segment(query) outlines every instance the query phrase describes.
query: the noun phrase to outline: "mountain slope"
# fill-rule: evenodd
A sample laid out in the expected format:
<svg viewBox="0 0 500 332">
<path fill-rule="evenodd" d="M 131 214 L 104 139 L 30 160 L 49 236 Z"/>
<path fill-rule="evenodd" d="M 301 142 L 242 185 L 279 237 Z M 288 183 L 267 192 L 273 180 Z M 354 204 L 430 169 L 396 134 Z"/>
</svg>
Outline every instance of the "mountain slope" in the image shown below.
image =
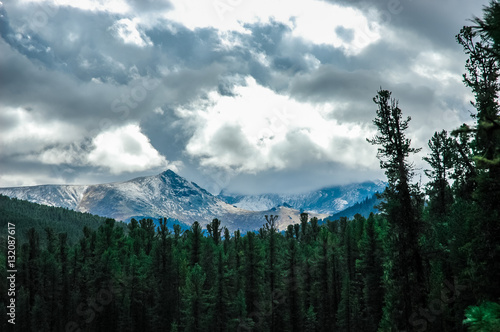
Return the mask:
<svg viewBox="0 0 500 332">
<path fill-rule="evenodd" d="M 372 212 L 377 214 L 378 210 L 375 206 L 380 204 L 381 200 L 376 197 L 378 196 L 374 195 L 371 198 L 367 198 L 363 201 L 357 203 L 343 210 L 325 218 L 318 223 L 322 224 L 328 220 L 333 221 L 338 219 L 342 217 L 352 218 L 354 215 L 359 214 L 367 218 Z"/>
<path fill-rule="evenodd" d="M 201 220 L 209 221 L 213 218 L 229 213 L 237 213 L 239 209 L 223 202 L 195 184 L 184 179 L 172 171 L 167 171 L 155 176 L 137 178 L 126 182 L 89 186 L 78 205 L 77 210 L 85 212 L 91 212 L 100 215 L 111 216 L 116 219 L 125 220 L 133 216 L 142 215 L 155 218 L 160 217 L 168 217 L 180 220 L 190 224 L 197 220 L 201 222 Z"/>
<path fill-rule="evenodd" d="M 265 214 L 276 214 L 281 216 L 278 223 L 279 229 L 286 228 L 287 224 L 300 222 L 300 211 L 284 207 L 269 209 L 262 211 L 250 211 L 239 208 L 225 202 L 193 183 L 186 180 L 170 170 L 158 175 L 138 178 L 123 182 L 83 186 L 61 185 L 51 185 L 11 188 L 0 188 L 0 194 L 50 206 L 58 206 L 106 217 L 127 221 L 131 218 L 156 218 L 167 217 L 189 225 L 198 220 L 203 226 L 215 218 L 220 219 L 226 227 L 233 231 L 237 229 L 246 230 L 255 230 L 265 224 Z"/>
<path fill-rule="evenodd" d="M 170 170 L 157 175 L 137 178 L 124 182 L 83 186 L 73 185 L 51 185 L 11 188 L 0 188 L 0 194 L 50 206 L 57 206 L 106 217 L 127 221 L 133 218 L 169 218 L 190 225 L 196 220 L 204 226 L 215 218 L 221 219 L 222 223 L 232 231 L 239 229 L 246 231 L 259 229 L 265 222 L 265 215 L 279 215 L 278 226 L 280 230 L 285 229 L 289 224 L 300 223 L 300 211 L 309 212 L 310 217 L 323 218 L 341 209 L 352 202 L 363 199 L 368 193 L 378 189 L 377 184 L 372 183 L 324 189 L 320 191 L 299 195 L 274 195 L 225 197 L 226 201 L 208 192 L 194 183 L 187 180 Z M 234 206 L 230 200 L 239 200 Z M 252 211 L 243 207 L 252 207 Z M 265 204 L 257 203 L 265 201 Z"/>
<path fill-rule="evenodd" d="M 363 200 L 368 197 L 372 197 L 377 192 L 381 192 L 386 188 L 386 183 L 381 181 L 368 182 L 323 188 L 319 190 L 300 194 L 273 194 L 251 195 L 241 195 L 222 192 L 218 197 L 228 203 L 244 209 L 255 211 L 266 210 L 279 205 L 287 204 L 293 208 L 309 211 L 322 214 L 334 214 L 343 210 Z"/>
<path fill-rule="evenodd" d="M 78 205 L 88 187 L 89 186 L 73 185 L 39 185 L 41 186 L 22 187 L 0 188 L 0 194 L 11 197 L 49 206 L 62 207 L 74 210 L 77 210 Z"/>
</svg>

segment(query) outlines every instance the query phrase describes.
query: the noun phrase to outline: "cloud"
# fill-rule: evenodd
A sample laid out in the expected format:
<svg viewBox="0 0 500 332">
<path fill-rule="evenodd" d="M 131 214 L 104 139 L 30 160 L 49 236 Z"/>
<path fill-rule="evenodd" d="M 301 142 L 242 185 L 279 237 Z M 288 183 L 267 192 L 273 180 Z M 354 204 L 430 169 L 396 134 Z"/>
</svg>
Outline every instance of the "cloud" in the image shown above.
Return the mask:
<svg viewBox="0 0 500 332">
<path fill-rule="evenodd" d="M 355 123 L 345 123 L 341 125 L 334 119 L 327 116 L 336 107 L 334 101 L 315 105 L 299 102 L 259 85 L 254 79 L 247 77 L 246 84 L 234 88 L 235 96 L 226 96 L 213 92 L 203 104 L 194 104 L 189 108 L 181 108 L 176 111 L 183 117 L 195 118 L 198 124 L 186 147 L 187 154 L 200 159 L 202 165 L 232 169 L 242 172 L 257 172 L 270 169 L 296 169 L 310 163 L 335 162 L 357 167 L 368 167 L 373 164 L 373 149 L 364 141 L 371 130 L 366 126 Z"/>
<path fill-rule="evenodd" d="M 166 17 L 178 22 L 191 29 L 212 27 L 222 31 L 233 31 L 252 34 L 252 29 L 248 26 L 256 23 L 267 24 L 274 21 L 287 25 L 290 29 L 292 35 L 316 44 L 326 44 L 341 48 L 348 54 L 355 54 L 371 43 L 376 42 L 380 37 L 376 23 L 369 24 L 368 20 L 363 12 L 355 8 L 316 0 L 294 1 L 270 1 L 259 0 L 250 2 L 246 1 L 207 1 L 173 0 L 173 10 L 169 12 Z M 352 38 L 346 39 L 343 35 L 336 32 L 339 28 L 349 30 Z"/>
<path fill-rule="evenodd" d="M 43 12 L 48 14 L 52 12 L 57 11 L 59 7 L 67 6 L 75 8 L 82 10 L 96 12 L 101 12 L 99 11 L 114 13 L 124 13 L 130 10 L 130 7 L 127 3 L 127 1 L 121 0 L 109 0 L 105 1 L 95 0 L 82 0 L 78 1 L 66 0 L 23 0 L 19 2 L 22 4 L 36 4 L 39 12 Z"/>
<path fill-rule="evenodd" d="M 125 18 L 117 21 L 110 29 L 116 33 L 118 37 L 122 39 L 124 43 L 139 46 L 139 47 L 152 46 L 152 42 L 148 37 L 144 35 L 144 33 L 138 30 L 138 26 L 137 21 L 132 20 Z"/>
<path fill-rule="evenodd" d="M 68 144 L 79 137 L 82 133 L 82 129 L 75 125 L 70 125 L 62 121 L 54 119 L 45 119 L 38 113 L 28 108 L 16 108 L 4 107 L 0 114 L 1 130 L 0 137 L 0 156 L 7 158 L 14 155 L 18 156 L 27 155 L 31 155 L 49 147 L 59 143 Z"/>
<path fill-rule="evenodd" d="M 141 133 L 139 126 L 135 125 L 129 125 L 101 133 L 94 138 L 92 142 L 93 148 L 87 158 L 89 164 L 93 166 L 102 167 L 108 169 L 111 173 L 116 174 L 127 172 L 136 172 L 159 167 L 166 168 L 170 165 L 165 157 L 161 156 L 155 148 L 151 145 L 149 140 L 145 135 Z"/>
<path fill-rule="evenodd" d="M 282 191 L 380 177 L 375 148 L 364 141 L 375 131 L 371 121 L 376 113 L 372 98 L 380 87 L 393 91 L 406 115 L 412 115 L 409 133 L 415 146 L 424 147 L 434 131 L 444 128 L 449 130 L 470 119 L 469 114 L 471 95 L 461 81 L 465 56 L 453 37 L 471 16 L 481 14 L 481 7 L 489 1 L 370 1 L 366 0 L 298 1 L 183 1 L 179 0 L 43 1 L 4 2 L 0 7 L 0 71 L 4 79 L 0 79 L 0 155 L 2 170 L 0 185 L 125 180 L 129 177 L 150 174 L 178 162 L 183 164 L 180 173 L 215 191 L 224 185 L 240 191 Z M 135 164 L 143 157 L 144 165 Z"/>
</svg>

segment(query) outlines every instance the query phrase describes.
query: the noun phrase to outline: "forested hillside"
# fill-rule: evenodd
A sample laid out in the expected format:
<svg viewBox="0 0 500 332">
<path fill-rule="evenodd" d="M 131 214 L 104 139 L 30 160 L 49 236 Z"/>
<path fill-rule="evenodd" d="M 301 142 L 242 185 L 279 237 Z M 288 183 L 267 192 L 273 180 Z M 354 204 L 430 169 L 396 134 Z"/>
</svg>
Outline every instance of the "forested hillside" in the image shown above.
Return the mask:
<svg viewBox="0 0 500 332">
<path fill-rule="evenodd" d="M 19 242 L 27 242 L 27 232 L 29 228 L 33 228 L 39 231 L 43 231 L 49 227 L 55 235 L 62 233 L 66 233 L 70 244 L 77 242 L 83 235 L 83 227 L 87 227 L 91 229 L 96 229 L 103 224 L 106 218 L 86 213 L 80 213 L 64 208 L 47 206 L 7 197 L 0 194 L 0 228 L 6 230 L 8 223 L 16 224 L 17 238 Z M 42 244 L 46 244 L 45 238 L 41 239 Z"/>
<path fill-rule="evenodd" d="M 65 235 L 53 236 L 58 232 L 74 232 L 60 227 L 63 216 L 31 216 L 27 210 L 25 220 L 13 220 L 18 238 L 16 253 L 16 325 L 0 320 L 0 330 L 31 331 L 351 331 L 500 331 L 500 122 L 498 96 L 500 89 L 500 3 L 493 1 L 482 19 L 476 19 L 471 27 L 464 27 L 456 38 L 469 57 L 463 81 L 474 93 L 474 123 L 465 124 L 452 132 L 438 131 L 429 140 L 430 155 L 422 156 L 428 164 L 429 183 L 423 188 L 413 182 L 415 169 L 410 160 L 420 151 L 407 136 L 412 123 L 389 91 L 380 89 L 374 99 L 376 111 L 374 122 L 379 132 L 367 141 L 378 147 L 378 157 L 387 177 L 388 187 L 380 196 L 379 213 L 365 218 L 359 214 L 350 219 L 341 217 L 319 225 L 318 220 L 302 213 L 300 223 L 288 226 L 286 233 L 277 232 L 275 215 L 267 215 L 258 232 L 230 232 L 216 219 L 206 226 L 196 222 L 185 232 L 176 224 L 171 232 L 163 219 L 157 227 L 151 219 L 131 220 L 126 230 L 109 218 L 96 229 L 85 226 L 78 241 L 70 243 Z M 49 219 L 54 231 L 39 232 L 28 226 L 28 220 Z M 0 287 L 2 316 L 7 317 L 7 286 L 3 282 Z M 1 250 L 0 263 L 6 265 L 6 252 Z M 0 278 L 5 281 L 9 274 L 2 268 Z M 61 215 L 70 212 L 61 208 Z"/>
</svg>

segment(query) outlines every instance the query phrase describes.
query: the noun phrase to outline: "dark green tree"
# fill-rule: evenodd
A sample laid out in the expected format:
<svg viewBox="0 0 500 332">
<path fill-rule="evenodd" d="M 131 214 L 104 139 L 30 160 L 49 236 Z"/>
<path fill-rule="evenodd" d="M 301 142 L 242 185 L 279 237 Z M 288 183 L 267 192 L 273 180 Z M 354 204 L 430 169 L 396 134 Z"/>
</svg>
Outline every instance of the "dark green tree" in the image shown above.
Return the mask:
<svg viewBox="0 0 500 332">
<path fill-rule="evenodd" d="M 419 239 L 422 232 L 422 225 L 419 207 L 421 198 L 418 188 L 410 183 L 414 174 L 413 166 L 408 159 L 411 154 L 417 153 L 421 149 L 412 148 L 410 139 L 406 137 L 405 133 L 409 127 L 410 117 L 404 119 L 397 101 L 391 97 L 391 92 L 384 90 L 380 90 L 374 100 L 378 107 L 374 121 L 379 133 L 372 139 L 367 140 L 372 144 L 378 146 L 378 157 L 387 177 L 388 185 L 381 197 L 383 201 L 379 207 L 387 219 L 391 229 L 389 241 L 390 245 L 387 268 L 389 277 L 386 283 L 386 291 L 383 329 L 405 329 L 409 331 L 413 328 L 410 323 L 410 316 L 420 307 L 425 306 L 426 291 L 424 270 L 419 245 Z"/>
<path fill-rule="evenodd" d="M 216 218 L 215 217 L 210 224 L 207 224 L 207 230 L 209 234 L 209 235 L 213 240 L 216 246 L 217 245 L 218 245 L 221 239 L 222 230 L 221 225 L 221 221 Z"/>
<path fill-rule="evenodd" d="M 435 133 L 428 143 L 430 155 L 422 158 L 430 165 L 431 169 L 425 170 L 425 173 L 431 180 L 428 185 L 428 189 L 427 193 L 430 198 L 431 212 L 437 217 L 441 217 L 445 215 L 453 201 L 451 189 L 448 181 L 455 162 L 456 141 L 452 138 L 448 137 L 448 133 L 444 130 Z"/>
<path fill-rule="evenodd" d="M 206 276 L 199 264 L 195 263 L 195 265 L 189 269 L 189 272 L 187 276 L 186 284 L 182 291 L 183 306 L 182 313 L 184 329 L 186 331 L 199 332 L 206 331 L 207 315 L 208 305 L 207 300 L 208 294 L 204 287 Z"/>
<path fill-rule="evenodd" d="M 292 332 L 303 330 L 303 316 L 301 288 L 301 282 L 300 275 L 301 277 L 300 264 L 300 253 L 296 239 L 291 238 L 288 239 L 287 262 L 287 269 L 286 288 L 287 300 L 286 302 L 288 310 L 288 330 Z"/>
<path fill-rule="evenodd" d="M 364 331 L 377 331 L 382 314 L 383 301 L 380 300 L 384 297 L 383 284 L 383 268 L 382 264 L 383 256 L 383 251 L 382 242 L 380 238 L 380 231 L 375 219 L 375 216 L 372 212 L 366 222 L 363 235 L 359 245 L 360 251 L 360 257 L 359 268 L 363 281 L 363 290 L 364 312 L 362 316 L 364 321 Z"/>
<path fill-rule="evenodd" d="M 499 283 L 500 275 L 500 245 L 498 235 L 500 231 L 500 207 L 498 203 L 500 199 L 500 108 L 498 99 L 500 91 L 500 57 L 498 51 L 500 6 L 498 1 L 492 1 L 485 9 L 484 19 L 476 19 L 477 26 L 465 26 L 457 36 L 457 40 L 468 56 L 466 67 L 467 72 L 464 76 L 464 82 L 473 92 L 475 100 L 472 104 L 478 112 L 474 115 L 476 122 L 475 126 L 463 126 L 460 130 L 473 133 L 473 156 L 477 169 L 475 178 L 477 185 L 473 194 L 473 198 L 479 206 L 479 213 L 474 217 L 477 227 L 477 235 L 474 240 L 474 260 L 478 269 L 478 274 L 482 276 L 478 290 L 481 294 L 479 298 L 497 299 L 500 295 Z"/>
<path fill-rule="evenodd" d="M 202 229 L 199 223 L 196 220 L 191 227 L 190 231 L 188 235 L 189 236 L 190 250 L 190 266 L 192 267 L 196 264 L 200 262 L 200 258 L 201 254 L 203 234 Z"/>
</svg>

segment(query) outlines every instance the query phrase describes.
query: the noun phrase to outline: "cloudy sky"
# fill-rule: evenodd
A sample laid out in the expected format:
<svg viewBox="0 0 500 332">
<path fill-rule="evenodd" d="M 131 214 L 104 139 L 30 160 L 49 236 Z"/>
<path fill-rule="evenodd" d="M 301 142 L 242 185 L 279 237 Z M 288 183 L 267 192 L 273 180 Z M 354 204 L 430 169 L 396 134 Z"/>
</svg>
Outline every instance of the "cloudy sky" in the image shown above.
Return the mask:
<svg viewBox="0 0 500 332">
<path fill-rule="evenodd" d="M 481 15 L 487 0 L 333 0 L 329 1 L 307 0 L 81 0 L 33 1 L 0 1 L 0 187 L 45 184 L 87 184 L 126 180 L 138 176 L 156 174 L 169 168 L 215 193 L 223 188 L 242 193 L 302 191 L 328 185 L 384 178 L 376 158 L 376 149 L 364 140 L 376 134 L 372 121 L 377 106 L 371 101 L 379 88 L 391 90 L 406 115 L 412 116 L 409 133 L 415 147 L 424 147 L 435 130 L 450 129 L 470 120 L 472 94 L 462 84 L 465 57 L 454 37 L 470 18 Z M 422 171 L 425 149 L 415 159 L 415 165 Z"/>
</svg>

